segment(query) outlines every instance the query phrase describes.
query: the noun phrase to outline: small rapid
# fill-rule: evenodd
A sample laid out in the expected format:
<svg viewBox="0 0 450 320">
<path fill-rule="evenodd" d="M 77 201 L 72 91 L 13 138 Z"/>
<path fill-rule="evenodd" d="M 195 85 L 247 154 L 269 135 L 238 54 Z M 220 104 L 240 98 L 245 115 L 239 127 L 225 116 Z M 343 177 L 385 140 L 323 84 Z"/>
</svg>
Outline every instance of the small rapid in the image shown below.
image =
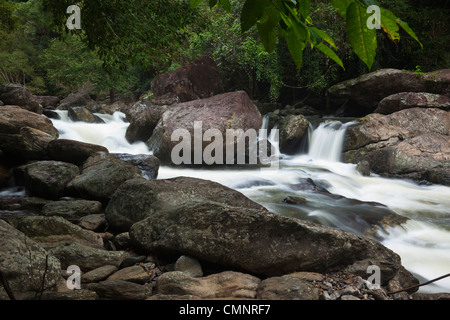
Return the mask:
<svg viewBox="0 0 450 320">
<path fill-rule="evenodd" d="M 338 121 L 324 121 L 315 128 L 311 128 L 306 142 L 309 147 L 293 156 L 280 154 L 279 166 L 275 169 L 261 168 L 262 169 L 202 168 L 189 168 L 160 166 L 158 179 L 165 179 L 180 176 L 187 176 L 215 181 L 238 191 L 276 213 L 341 228 L 358 234 L 374 218 L 384 213 L 383 208 L 353 201 L 380 203 L 396 213 L 410 219 L 407 223 L 400 226 L 391 226 L 379 232 L 380 242 L 401 256 L 403 265 L 423 282 L 450 272 L 450 188 L 438 185 L 424 186 L 411 181 L 385 178 L 374 175 L 369 177 L 363 176 L 356 170 L 356 165 L 340 162 L 345 131 L 352 123 L 342 123 Z M 123 113 L 108 115 L 96 114 L 104 120 L 105 124 L 90 124 L 79 122 L 72 122 L 65 111 L 58 111 L 61 120 L 52 120 L 55 126 L 59 130 L 61 139 L 71 139 L 105 146 L 112 153 L 151 154 L 144 142 L 131 144 L 124 138 L 128 124 Z M 421 288 L 422 292 L 450 292 L 450 280 L 448 278 Z M 341 197 L 331 197 L 325 193 L 315 193 L 296 187 L 300 182 L 311 181 L 330 193 Z M 304 198 L 306 202 L 299 204 L 288 204 L 282 200 L 290 196 Z M 263 118 L 263 129 L 268 129 L 268 117 Z M 269 136 L 269 140 L 277 147 L 276 141 Z"/>
</svg>

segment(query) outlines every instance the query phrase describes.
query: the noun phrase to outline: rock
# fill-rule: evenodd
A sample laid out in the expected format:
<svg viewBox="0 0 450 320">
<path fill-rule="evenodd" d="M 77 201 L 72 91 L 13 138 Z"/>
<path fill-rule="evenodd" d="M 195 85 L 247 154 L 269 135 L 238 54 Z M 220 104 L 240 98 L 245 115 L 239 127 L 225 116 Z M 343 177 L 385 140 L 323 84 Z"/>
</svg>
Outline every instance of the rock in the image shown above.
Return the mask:
<svg viewBox="0 0 450 320">
<path fill-rule="evenodd" d="M 92 99 L 90 95 L 91 93 L 94 89 L 93 87 L 87 87 L 75 92 L 70 94 L 66 97 L 60 101 L 60 103 L 58 107 L 59 110 L 67 110 L 71 107 L 74 107 L 85 106 L 89 109 L 90 109 L 94 106 L 96 106 L 96 102 Z"/>
<path fill-rule="evenodd" d="M 383 176 L 392 177 L 402 177 L 419 181 L 424 180 L 434 183 L 449 185 L 450 161 L 450 113 L 439 109 L 429 108 L 412 108 L 399 111 L 388 115 L 372 114 L 362 119 L 361 123 L 347 128 L 343 150 L 343 158 L 345 162 L 357 163 L 361 161 L 368 161 L 371 171 Z"/>
<path fill-rule="evenodd" d="M 201 266 L 198 260 L 192 257 L 187 256 L 183 255 L 177 260 L 174 267 L 174 271 L 180 271 L 185 273 L 191 277 L 197 278 L 198 277 L 202 277 L 203 275 L 203 271 Z"/>
<path fill-rule="evenodd" d="M 120 280 L 108 280 L 98 283 L 92 283 L 85 285 L 86 289 L 94 291 L 99 295 L 101 299 L 114 300 L 143 300 L 149 298 L 151 294 L 151 287 L 147 285 L 140 285 L 132 282 Z"/>
<path fill-rule="evenodd" d="M 109 153 L 108 149 L 102 146 L 72 140 L 62 139 L 58 139 L 50 142 L 47 146 L 47 152 L 50 158 L 54 160 L 62 161 L 77 164 L 75 165 L 80 165 L 90 157 L 98 153 Z"/>
<path fill-rule="evenodd" d="M 185 177 L 178 177 L 178 178 L 159 180 L 148 180 L 141 178 L 129 180 L 119 187 L 112 197 L 105 210 L 105 215 L 107 220 L 111 227 L 119 231 L 128 231 L 131 226 L 136 222 L 140 221 L 151 215 L 156 211 L 163 213 L 170 213 L 184 203 L 196 203 L 196 201 L 216 201 L 233 206 L 241 206 L 251 208 L 263 208 L 240 193 L 215 182 L 193 178 Z"/>
<path fill-rule="evenodd" d="M 340 299 L 343 300 L 348 300 L 346 301 L 353 300 L 361 300 L 361 299 L 355 296 L 351 295 L 342 295 Z"/>
<path fill-rule="evenodd" d="M 106 228 L 107 224 L 104 214 L 89 214 L 79 219 L 78 223 L 77 224 L 81 227 L 88 230 L 97 231 L 101 230 Z"/>
<path fill-rule="evenodd" d="M 50 199 L 57 199 L 65 195 L 66 185 L 79 174 L 79 170 L 77 166 L 68 163 L 56 161 L 39 161 L 27 165 L 25 171 L 25 186 L 27 191 L 30 195 Z"/>
<path fill-rule="evenodd" d="M 280 152 L 287 154 L 296 154 L 299 150 L 300 144 L 302 140 L 303 135 L 308 132 L 309 125 L 309 121 L 302 115 L 291 115 L 282 119 L 279 124 L 279 138 Z"/>
<path fill-rule="evenodd" d="M 131 143 L 138 141 L 146 141 L 150 138 L 162 115 L 168 108 L 166 105 L 159 105 L 148 99 L 144 99 L 135 103 L 130 109 L 127 113 L 127 120 L 131 123 L 127 129 L 126 134 L 126 139 Z"/>
<path fill-rule="evenodd" d="M 270 300 L 319 300 L 319 290 L 314 285 L 307 281 L 295 277 L 291 277 L 288 275 L 280 277 L 272 277 L 261 281 L 257 291 L 257 299 Z"/>
<path fill-rule="evenodd" d="M 61 266 L 58 260 L 41 247 L 41 246 L 21 232 L 14 228 L 6 222 L 0 219 L 0 269 L 10 285 L 12 291 L 17 299 L 21 299 L 23 295 L 29 292 L 39 293 L 43 282 L 44 282 L 43 289 L 49 289 L 55 287 L 60 277 Z M 3 285 L 0 282 L 0 297 L 5 298 Z M 42 280 L 45 273 L 45 281 Z"/>
<path fill-rule="evenodd" d="M 307 202 L 308 201 L 304 198 L 291 196 L 289 196 L 283 200 L 283 202 L 289 204 L 293 204 L 297 205 L 306 204 Z"/>
<path fill-rule="evenodd" d="M 15 105 L 19 106 L 24 109 L 38 114 L 42 114 L 43 108 L 39 103 L 39 99 L 30 92 L 28 88 L 20 84 L 8 83 L 10 84 L 0 85 L 0 100 L 2 100 L 5 105 Z"/>
<path fill-rule="evenodd" d="M 16 106 L 5 106 L 0 108 L 0 134 L 20 134 L 21 127 L 28 127 L 40 130 L 50 135 L 52 138 L 57 139 L 59 136 L 58 130 L 54 126 L 50 119 L 46 117 L 20 108 Z"/>
<path fill-rule="evenodd" d="M 107 278 L 118 270 L 117 266 L 109 265 L 105 265 L 82 274 L 81 278 L 81 282 L 82 284 L 95 282 L 99 282 L 107 279 Z"/>
<path fill-rule="evenodd" d="M 68 117 L 73 121 L 77 122 L 96 123 L 105 123 L 102 119 L 90 112 L 87 108 L 83 107 L 69 107 L 68 112 Z"/>
<path fill-rule="evenodd" d="M 2 163 L 0 161 L 0 187 L 6 186 L 10 179 L 11 175 L 10 168 Z"/>
<path fill-rule="evenodd" d="M 119 269 L 121 269 L 137 265 L 142 263 L 146 260 L 147 256 L 131 256 L 124 259 L 119 266 Z"/>
<path fill-rule="evenodd" d="M 2 102 L 0 99 L 0 106 L 4 106 L 3 100 Z"/>
<path fill-rule="evenodd" d="M 144 270 L 141 266 L 131 266 L 119 270 L 114 273 L 107 278 L 107 280 L 119 280 L 128 281 L 139 284 L 144 284 L 151 281 L 151 277 L 149 273 Z"/>
<path fill-rule="evenodd" d="M 230 298 L 247 299 L 254 299 L 256 296 L 256 291 L 261 280 L 254 276 L 238 272 L 227 271 L 201 278 L 195 278 L 189 276 L 183 272 L 176 271 L 167 272 L 158 277 L 156 281 L 156 294 L 165 295 L 190 296 L 194 296 L 198 299 Z"/>
<path fill-rule="evenodd" d="M 262 124 L 261 115 L 256 107 L 244 91 L 227 93 L 214 96 L 210 98 L 187 102 L 171 106 L 162 116 L 153 132 L 152 137 L 146 142 L 150 150 L 153 150 L 154 155 L 164 162 L 169 163 L 173 163 L 172 158 L 172 151 L 174 147 L 180 143 L 181 137 L 175 137 L 173 142 L 172 135 L 175 130 L 188 130 L 189 136 L 185 138 L 187 143 L 191 145 L 191 157 L 187 156 L 188 160 L 183 164 L 206 164 L 203 158 L 200 163 L 194 163 L 194 143 L 195 138 L 194 131 L 194 122 L 198 122 L 201 126 L 198 131 L 202 133 L 201 140 L 203 140 L 203 134 L 209 129 L 217 130 L 221 134 L 219 142 L 223 148 L 223 157 L 217 156 L 216 164 L 222 163 L 226 163 L 226 135 L 228 129 L 243 130 L 242 134 L 250 129 L 255 130 L 255 139 L 256 139 Z M 203 154 L 204 149 L 212 143 L 209 141 L 202 141 L 201 149 Z M 233 160 L 236 156 L 236 152 L 228 156 Z M 233 140 L 233 145 L 235 151 L 237 143 Z"/>
<path fill-rule="evenodd" d="M 129 233 L 127 232 L 123 232 L 118 234 L 114 237 L 113 242 L 115 246 L 118 250 L 125 250 L 129 248 L 131 246 L 130 241 Z"/>
<path fill-rule="evenodd" d="M 73 290 L 65 292 L 46 292 L 42 295 L 41 300 L 49 300 L 56 301 L 60 300 L 77 301 L 87 301 L 96 300 L 100 299 L 96 292 L 88 290 L 81 289 L 79 290 Z"/>
<path fill-rule="evenodd" d="M 206 56 L 201 56 L 190 63 L 175 70 L 159 75 L 153 79 L 151 86 L 151 90 L 156 97 L 164 95 L 168 93 L 174 93 L 179 97 L 181 102 L 207 98 L 224 92 L 224 88 L 221 79 L 220 74 L 214 61 L 210 58 Z"/>
<path fill-rule="evenodd" d="M 86 199 L 96 200 L 104 202 L 108 201 L 119 186 L 127 180 L 141 176 L 140 175 L 140 171 L 132 165 L 126 163 L 109 154 L 97 154 L 87 159 L 83 166 L 82 165 L 81 173 L 67 185 L 67 189 L 74 194 Z"/>
<path fill-rule="evenodd" d="M 103 241 L 101 237 L 93 232 L 89 231 L 69 222 L 61 217 L 52 217 L 31 216 L 21 219 L 16 228 L 41 245 L 45 249 L 49 249 L 58 246 L 62 243 L 78 243 L 95 248 L 103 248 Z"/>
<path fill-rule="evenodd" d="M 36 99 L 38 103 L 40 103 L 44 109 L 47 108 L 53 109 L 57 107 L 61 99 L 59 97 L 55 96 L 35 96 Z"/>
<path fill-rule="evenodd" d="M 157 179 L 160 163 L 158 158 L 152 155 L 140 154 L 135 155 L 127 154 L 112 154 L 124 162 L 129 163 L 133 165 L 138 168 L 141 172 L 143 177 L 147 179 Z"/>
<path fill-rule="evenodd" d="M 107 265 L 112 265 L 118 267 L 123 260 L 128 256 L 128 253 L 121 251 L 109 251 L 98 248 L 94 248 L 77 243 L 62 244 L 49 250 L 49 253 L 53 255 L 59 259 L 61 263 L 61 267 L 64 269 L 71 265 L 76 265 L 84 272 L 88 271 Z"/>
<path fill-rule="evenodd" d="M 255 209 L 243 207 L 232 207 L 228 205 L 203 200 L 197 203 L 194 201 L 176 206 L 170 211 L 156 210 L 142 221 L 134 223 L 130 230 L 130 238 L 136 246 L 145 252 L 187 254 L 198 259 L 228 267 L 237 268 L 256 274 L 275 276 L 298 271 L 322 272 L 332 268 L 341 268 L 368 257 L 390 265 L 393 274 L 398 271 L 401 265 L 399 256 L 379 243 L 345 231 L 271 213 L 264 209 Z"/>
<path fill-rule="evenodd" d="M 412 108 L 439 108 L 447 111 L 450 110 L 450 97 L 448 96 L 423 92 L 415 93 L 417 92 L 404 92 L 391 95 L 381 100 L 374 112 L 374 113 L 389 114 L 405 109 Z"/>
<path fill-rule="evenodd" d="M 17 196 L 4 196 L 0 198 L 0 210 L 11 211 L 17 211 L 21 210 L 26 211 L 31 211 L 35 213 L 40 213 L 43 207 L 47 203 L 51 202 L 50 200 L 37 197 Z"/>
<path fill-rule="evenodd" d="M 44 115 L 49 118 L 51 119 L 60 120 L 61 118 L 61 116 L 56 112 L 52 110 L 45 110 L 43 111 L 43 115 Z"/>
<path fill-rule="evenodd" d="M 41 214 L 45 216 L 57 216 L 62 217 L 71 222 L 76 222 L 83 217 L 88 215 L 99 214 L 102 210 L 102 206 L 101 202 L 89 200 L 61 200 L 59 201 L 54 201 L 47 204 L 42 208 Z"/>
<path fill-rule="evenodd" d="M 19 134 L 0 134 L 0 146 L 10 158 L 15 158 L 20 161 L 31 160 L 41 160 L 48 159 L 46 148 L 49 143 L 54 140 L 54 137 L 40 130 L 29 127 L 22 127 Z"/>
<path fill-rule="evenodd" d="M 416 293 L 412 294 L 412 300 L 450 300 L 450 293 L 444 293 L 446 292 L 442 293 Z"/>
</svg>

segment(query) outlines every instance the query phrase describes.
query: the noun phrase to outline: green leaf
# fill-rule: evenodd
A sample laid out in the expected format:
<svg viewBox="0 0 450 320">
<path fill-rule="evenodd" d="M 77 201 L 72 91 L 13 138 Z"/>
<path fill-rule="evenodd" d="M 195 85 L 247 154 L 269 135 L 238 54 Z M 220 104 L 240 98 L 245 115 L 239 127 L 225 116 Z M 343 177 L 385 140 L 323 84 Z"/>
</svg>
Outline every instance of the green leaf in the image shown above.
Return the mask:
<svg viewBox="0 0 450 320">
<path fill-rule="evenodd" d="M 231 5 L 229 1 L 230 0 L 219 0 L 219 6 L 223 8 L 225 11 L 230 12 L 232 11 Z"/>
<path fill-rule="evenodd" d="M 337 47 L 333 39 L 327 33 L 322 30 L 315 27 L 309 27 L 310 31 L 312 29 L 317 35 L 325 41 L 332 46 L 332 47 L 337 49 Z"/>
<path fill-rule="evenodd" d="M 369 29 L 367 26 L 367 21 L 369 17 L 364 7 L 353 1 L 348 7 L 346 15 L 346 26 L 348 39 L 354 51 L 358 56 L 367 66 L 370 70 L 375 60 L 377 45 L 376 29 Z"/>
<path fill-rule="evenodd" d="M 344 65 L 342 61 L 333 50 L 324 44 L 322 43 L 319 44 L 315 47 L 334 61 L 345 70 L 345 69 Z"/>
<path fill-rule="evenodd" d="M 346 17 L 347 10 L 350 4 L 353 3 L 354 3 L 355 0 L 330 0 L 333 6 L 340 15 L 344 18 Z"/>
<path fill-rule="evenodd" d="M 400 40 L 399 27 L 396 22 L 398 18 L 390 11 L 386 9 L 382 8 L 381 9 L 381 21 L 379 21 L 380 24 L 383 29 L 387 34 L 391 40 L 396 41 L 396 40 Z"/>
<path fill-rule="evenodd" d="M 243 33 L 248 30 L 253 26 L 254 26 L 263 13 L 265 8 L 268 1 L 266 0 L 261 1 L 255 0 L 247 0 L 244 4 L 242 9 L 240 18 L 241 22 L 241 29 Z"/>
<path fill-rule="evenodd" d="M 271 6 L 266 8 L 259 22 L 257 23 L 257 27 L 260 38 L 267 52 L 272 53 L 275 49 L 277 38 L 277 29 L 280 18 L 280 13 L 273 7 Z"/>
<path fill-rule="evenodd" d="M 209 4 L 210 8 L 212 8 L 216 6 L 218 1 L 219 0 L 209 0 Z"/>
<path fill-rule="evenodd" d="M 285 38 L 288 49 L 296 66 L 300 69 L 303 61 L 303 51 L 305 47 L 305 43 L 299 41 L 293 28 L 292 27 L 285 31 L 287 32 L 286 33 Z"/>
<path fill-rule="evenodd" d="M 193 9 L 197 7 L 203 0 L 190 0 L 190 5 L 192 9 L 193 7 Z"/>
<path fill-rule="evenodd" d="M 294 19 L 293 21 L 291 18 L 291 25 L 296 36 L 300 41 L 305 42 L 308 36 L 308 32 L 305 25 L 300 23 Z"/>
<path fill-rule="evenodd" d="M 398 18 L 396 21 L 404 31 L 405 31 L 414 39 L 420 44 L 421 48 L 423 48 L 423 46 L 421 42 L 419 40 L 415 33 L 409 26 L 407 23 Z"/>
<path fill-rule="evenodd" d="M 310 0 L 301 0 L 298 2 L 298 6 L 300 13 L 304 19 L 307 19 L 308 15 L 309 17 L 311 7 Z"/>
</svg>

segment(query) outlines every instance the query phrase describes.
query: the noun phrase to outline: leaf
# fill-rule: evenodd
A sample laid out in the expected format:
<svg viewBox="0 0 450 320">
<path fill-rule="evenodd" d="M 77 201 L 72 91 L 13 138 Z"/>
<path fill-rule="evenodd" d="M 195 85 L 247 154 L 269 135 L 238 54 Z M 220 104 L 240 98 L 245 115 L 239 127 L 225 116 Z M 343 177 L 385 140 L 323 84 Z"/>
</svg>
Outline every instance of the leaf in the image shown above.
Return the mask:
<svg viewBox="0 0 450 320">
<path fill-rule="evenodd" d="M 219 6 L 223 8 L 225 11 L 230 12 L 232 11 L 231 5 L 229 1 L 230 0 L 219 0 Z"/>
<path fill-rule="evenodd" d="M 209 4 L 210 8 L 212 8 L 216 6 L 218 1 L 219 0 L 209 0 Z"/>
<path fill-rule="evenodd" d="M 409 26 L 407 23 L 398 18 L 396 21 L 404 31 L 405 31 L 414 39 L 420 44 L 421 48 L 423 48 L 423 46 L 421 42 L 419 40 L 415 33 Z"/>
<path fill-rule="evenodd" d="M 315 27 L 309 27 L 310 31 L 312 29 L 317 35 L 325 41 L 332 46 L 332 47 L 337 49 L 337 47 L 333 39 L 327 33 L 322 30 Z"/>
<path fill-rule="evenodd" d="M 190 5 L 192 9 L 193 7 L 193 9 L 197 7 L 203 0 L 190 0 Z"/>
<path fill-rule="evenodd" d="M 303 51 L 305 47 L 305 45 L 303 42 L 299 41 L 292 27 L 286 31 L 286 33 L 285 38 L 288 49 L 294 62 L 299 69 L 300 69 L 303 61 Z"/>
<path fill-rule="evenodd" d="M 383 29 L 387 34 L 391 40 L 395 41 L 396 40 L 400 40 L 399 27 L 396 22 L 398 18 L 390 11 L 386 9 L 381 8 L 381 21 L 379 21 L 380 24 Z"/>
<path fill-rule="evenodd" d="M 277 28 L 280 18 L 279 12 L 273 7 L 267 7 L 262 17 L 261 16 L 261 21 L 257 23 L 257 27 L 260 38 L 266 50 L 266 51 L 270 53 L 274 51 L 277 39 Z"/>
<path fill-rule="evenodd" d="M 376 29 L 369 29 L 367 26 L 367 20 L 370 16 L 366 13 L 366 9 L 354 1 L 348 7 L 346 15 L 346 26 L 349 43 L 350 43 L 354 51 L 358 56 L 367 66 L 370 70 L 375 60 L 377 45 Z"/>
<path fill-rule="evenodd" d="M 253 26 L 254 26 L 263 13 L 265 8 L 268 1 L 266 0 L 261 1 L 255 0 L 247 0 L 244 4 L 242 9 L 240 18 L 241 22 L 241 29 L 243 33 L 248 30 Z"/>
<path fill-rule="evenodd" d="M 308 15 L 309 17 L 311 7 L 310 0 L 301 0 L 298 2 L 298 6 L 300 13 L 304 19 L 307 19 Z"/>
<path fill-rule="evenodd" d="M 340 15 L 344 18 L 346 17 L 347 10 L 350 4 L 353 3 L 354 3 L 355 0 L 330 0 L 333 6 Z"/>
<path fill-rule="evenodd" d="M 333 50 L 324 44 L 322 43 L 319 44 L 315 47 L 334 61 L 345 70 L 345 69 L 344 65 L 342 61 Z"/>
<path fill-rule="evenodd" d="M 296 36 L 300 41 L 305 42 L 308 36 L 308 32 L 305 25 L 298 22 L 299 21 L 293 20 L 291 18 L 291 25 Z"/>
</svg>

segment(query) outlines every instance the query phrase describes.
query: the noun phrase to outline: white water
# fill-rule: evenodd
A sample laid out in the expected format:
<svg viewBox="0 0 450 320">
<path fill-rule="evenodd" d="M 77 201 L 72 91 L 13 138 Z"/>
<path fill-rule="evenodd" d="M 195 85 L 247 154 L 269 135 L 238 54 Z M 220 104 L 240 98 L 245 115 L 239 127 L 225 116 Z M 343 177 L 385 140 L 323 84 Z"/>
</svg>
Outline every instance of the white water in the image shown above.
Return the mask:
<svg viewBox="0 0 450 320">
<path fill-rule="evenodd" d="M 384 233 L 382 243 L 401 256 L 403 265 L 423 282 L 440 276 L 450 272 L 450 188 L 438 185 L 428 186 L 420 186 L 411 181 L 388 179 L 375 176 L 365 177 L 357 173 L 355 165 L 338 162 L 340 157 L 342 142 L 347 125 L 336 123 L 320 125 L 313 133 L 310 142 L 310 150 L 308 154 L 288 157 L 282 155 L 279 169 L 240 170 L 224 169 L 187 169 L 162 166 L 159 171 L 158 180 L 179 176 L 188 176 L 212 180 L 237 190 L 274 212 L 317 222 L 356 232 L 352 223 L 365 224 L 359 213 L 360 208 L 348 203 L 325 196 L 294 190 L 289 186 L 298 183 L 300 179 L 310 178 L 324 185 L 328 191 L 348 198 L 382 203 L 397 213 L 413 219 L 404 226 L 390 228 Z M 59 111 L 62 119 L 52 121 L 61 134 L 61 138 L 70 139 L 103 145 L 111 152 L 118 153 L 126 152 L 132 154 L 151 153 L 143 143 L 130 145 L 124 137 L 127 126 L 122 113 L 116 113 L 112 116 L 99 115 L 105 120 L 106 124 L 96 124 L 76 123 L 67 119 L 66 113 Z M 450 280 L 448 278 L 421 288 L 422 292 L 450 292 Z M 298 196 L 308 199 L 307 205 L 301 206 L 286 205 L 281 201 L 288 196 Z"/>
</svg>

